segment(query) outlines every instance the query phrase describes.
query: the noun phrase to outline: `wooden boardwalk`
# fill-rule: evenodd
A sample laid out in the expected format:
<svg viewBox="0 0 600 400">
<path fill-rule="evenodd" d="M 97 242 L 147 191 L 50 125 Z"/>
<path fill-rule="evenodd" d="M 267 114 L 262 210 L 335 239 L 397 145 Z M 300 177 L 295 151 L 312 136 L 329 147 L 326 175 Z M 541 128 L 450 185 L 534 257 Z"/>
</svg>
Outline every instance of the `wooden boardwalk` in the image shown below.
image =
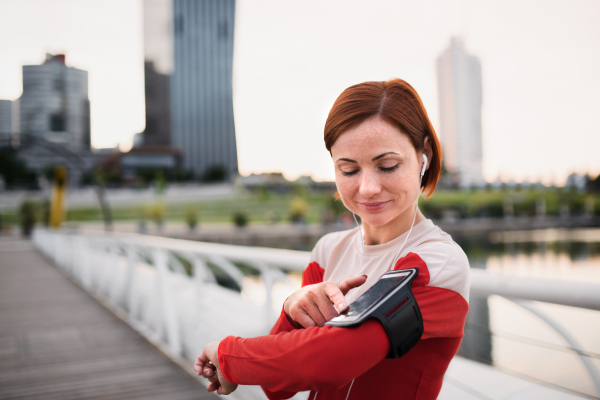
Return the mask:
<svg viewBox="0 0 600 400">
<path fill-rule="evenodd" d="M 165 399 L 174 400 L 218 399 L 215 395 L 207 393 L 205 388 L 136 332 L 97 302 L 36 252 L 29 241 L 4 238 L 0 240 L 0 399 Z"/>
</svg>

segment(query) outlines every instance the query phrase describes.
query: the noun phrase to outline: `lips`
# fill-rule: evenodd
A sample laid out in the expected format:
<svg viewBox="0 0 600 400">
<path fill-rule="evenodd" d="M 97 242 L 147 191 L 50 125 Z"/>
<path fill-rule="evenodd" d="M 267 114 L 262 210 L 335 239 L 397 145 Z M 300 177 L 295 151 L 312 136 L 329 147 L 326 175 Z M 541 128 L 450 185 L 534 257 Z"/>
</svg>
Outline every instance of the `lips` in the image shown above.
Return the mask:
<svg viewBox="0 0 600 400">
<path fill-rule="evenodd" d="M 359 202 L 360 205 L 367 211 L 377 211 L 383 209 L 386 205 L 390 203 L 390 201 L 385 201 L 383 202 Z"/>
</svg>

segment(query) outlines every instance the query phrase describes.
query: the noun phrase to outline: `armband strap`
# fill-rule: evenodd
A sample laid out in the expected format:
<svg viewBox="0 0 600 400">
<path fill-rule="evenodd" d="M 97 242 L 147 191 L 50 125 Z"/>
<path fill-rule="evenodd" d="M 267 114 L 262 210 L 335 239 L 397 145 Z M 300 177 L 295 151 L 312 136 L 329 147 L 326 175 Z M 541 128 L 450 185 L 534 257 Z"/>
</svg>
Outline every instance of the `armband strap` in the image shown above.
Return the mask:
<svg viewBox="0 0 600 400">
<path fill-rule="evenodd" d="M 367 299 L 369 291 L 380 289 L 382 285 L 377 285 L 385 278 L 389 278 L 393 275 L 410 273 L 401 283 L 359 315 L 355 317 L 347 316 L 343 314 L 329 321 L 327 325 L 343 327 L 352 327 L 357 326 L 372 318 L 379 320 L 383 326 L 390 341 L 391 349 L 386 358 L 399 358 L 405 354 L 417 344 L 424 331 L 422 316 L 419 307 L 411 289 L 412 282 L 418 274 L 418 269 L 412 268 L 395 271 L 390 271 L 383 275 L 378 282 L 349 306 L 348 310 L 365 295 Z"/>
</svg>

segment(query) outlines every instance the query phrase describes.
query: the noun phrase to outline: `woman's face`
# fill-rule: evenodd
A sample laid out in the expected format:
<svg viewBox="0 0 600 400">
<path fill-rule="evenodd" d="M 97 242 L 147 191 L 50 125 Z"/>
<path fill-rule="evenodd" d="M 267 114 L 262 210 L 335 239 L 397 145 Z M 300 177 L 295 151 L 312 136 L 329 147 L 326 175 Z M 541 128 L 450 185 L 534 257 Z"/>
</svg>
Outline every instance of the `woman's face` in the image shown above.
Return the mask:
<svg viewBox="0 0 600 400">
<path fill-rule="evenodd" d="M 389 223 L 406 218 L 412 219 L 414 210 L 412 206 L 420 193 L 420 174 L 423 163 L 422 155 L 415 150 L 408 136 L 379 117 L 368 119 L 358 126 L 345 132 L 338 137 L 331 149 L 335 168 L 336 184 L 342 201 L 349 210 L 360 216 L 363 222 L 372 226 L 383 226 Z"/>
</svg>

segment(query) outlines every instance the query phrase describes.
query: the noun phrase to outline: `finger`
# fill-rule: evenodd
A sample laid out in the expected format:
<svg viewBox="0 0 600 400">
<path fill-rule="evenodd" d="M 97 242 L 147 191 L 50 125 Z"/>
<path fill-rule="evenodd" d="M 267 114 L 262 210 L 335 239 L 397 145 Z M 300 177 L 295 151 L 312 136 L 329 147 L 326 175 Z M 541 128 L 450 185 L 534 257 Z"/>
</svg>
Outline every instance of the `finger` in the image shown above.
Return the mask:
<svg viewBox="0 0 600 400">
<path fill-rule="evenodd" d="M 220 386 L 220 382 L 219 384 L 218 380 L 215 382 L 211 382 L 207 387 L 207 391 L 210 392 L 217 391 Z"/>
<path fill-rule="evenodd" d="M 222 395 L 224 395 L 228 394 L 222 385 L 217 389 L 217 394 Z"/>
<path fill-rule="evenodd" d="M 305 302 L 303 307 L 306 312 L 315 323 L 319 326 L 323 326 L 327 320 L 321 312 L 317 304 L 316 305 L 317 296 L 312 295 L 310 298 L 310 301 Z"/>
<path fill-rule="evenodd" d="M 205 364 L 205 366 L 202 370 L 202 376 L 206 378 L 210 377 L 215 375 L 215 371 L 213 368 L 207 367 Z"/>
<path fill-rule="evenodd" d="M 290 315 L 292 319 L 303 327 L 306 328 L 317 326 L 314 320 L 308 315 L 306 311 L 300 308 L 293 307 L 290 311 Z"/>
<path fill-rule="evenodd" d="M 362 275 L 360 276 L 354 277 L 350 277 L 337 283 L 339 288 L 343 295 L 346 295 L 348 291 L 359 286 L 360 286 L 365 283 L 367 279 L 367 275 Z"/>
<path fill-rule="evenodd" d="M 202 370 L 206 362 L 200 357 L 202 356 L 198 356 L 194 366 L 194 370 L 199 374 L 203 373 L 202 372 Z"/>
<path fill-rule="evenodd" d="M 343 301 L 343 297 L 336 284 L 330 283 L 329 285 L 323 286 L 321 292 L 320 290 L 316 298 L 316 303 L 319 309 L 319 310 L 327 322 L 339 314 L 336 308 L 335 308 L 329 293 L 337 292 Z M 332 299 L 336 301 L 336 296 Z M 340 301 L 339 297 L 337 300 Z"/>
<path fill-rule="evenodd" d="M 338 284 L 332 282 L 324 286 L 324 292 L 327 297 L 329 302 L 334 306 L 337 313 L 340 313 L 346 309 L 347 305 L 344 295 L 339 288 L 339 284 Z"/>
</svg>

